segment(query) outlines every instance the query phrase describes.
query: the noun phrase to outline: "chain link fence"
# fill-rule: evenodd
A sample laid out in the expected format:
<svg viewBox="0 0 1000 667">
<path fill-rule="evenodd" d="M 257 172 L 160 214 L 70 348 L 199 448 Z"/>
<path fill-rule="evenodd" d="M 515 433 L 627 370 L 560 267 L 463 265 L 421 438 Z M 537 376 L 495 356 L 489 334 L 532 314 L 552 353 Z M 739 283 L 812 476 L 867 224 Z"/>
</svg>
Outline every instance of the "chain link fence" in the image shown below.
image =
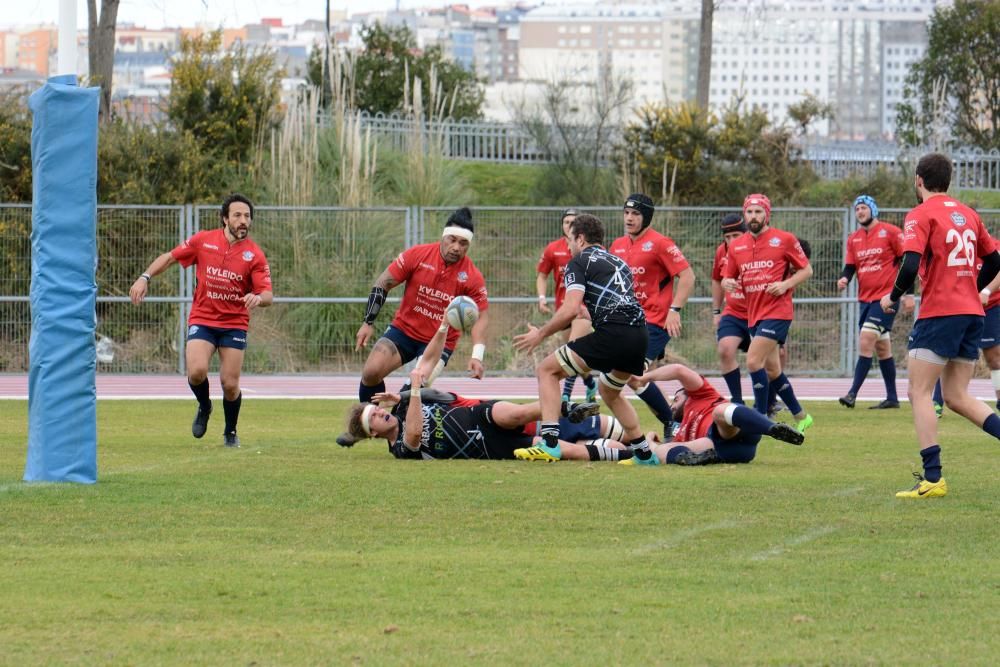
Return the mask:
<svg viewBox="0 0 1000 667">
<path fill-rule="evenodd" d="M 256 210 L 252 235 L 269 259 L 276 298 L 273 307 L 254 311 L 244 372 L 250 373 L 358 373 L 367 352 L 355 352 L 355 336 L 371 284 L 399 252 L 413 244 L 436 241 L 452 208 L 305 208 L 260 206 Z M 148 301 L 138 308 L 128 302 L 128 290 L 135 279 L 157 255 L 166 252 L 193 233 L 219 225 L 217 207 L 169 206 L 101 206 L 98 210 L 99 248 L 97 326 L 100 371 L 120 373 L 183 372 L 186 319 L 195 285 L 193 269 L 172 268 L 152 281 Z M 484 207 L 473 209 L 476 232 L 470 255 L 486 278 L 491 302 L 487 365 L 490 373 L 531 374 L 540 357 L 559 343 L 553 338 L 530 358 L 512 351 L 511 336 L 548 319 L 537 308 L 535 293 L 536 264 L 544 246 L 561 235 L 561 209 L 550 207 Z M 857 317 L 856 282 L 843 294 L 834 285 L 842 270 L 845 239 L 856 227 L 852 209 L 776 208 L 771 223 L 795 234 L 811 246 L 814 277 L 796 290 L 796 317 L 788 344 L 790 370 L 801 375 L 850 375 L 856 358 Z M 722 216 L 738 208 L 658 208 L 653 227 L 676 240 L 696 274 L 695 294 L 682 314 L 683 334 L 668 346 L 668 354 L 702 371 L 713 372 L 717 365 L 711 313 L 710 274 Z M 27 205 L 0 205 L 0 372 L 25 372 L 28 367 L 31 208 Z M 609 242 L 622 234 L 621 206 L 581 209 L 599 216 L 607 225 Z M 905 369 L 905 337 L 914 316 L 899 315 L 895 329 L 896 357 Z M 462 373 L 471 348 L 468 335 L 460 342 L 451 373 Z M 388 323 L 402 292 L 396 289 L 375 325 L 381 329 Z M 1000 231 L 1000 210 L 979 211 L 991 232 Z M 882 210 L 882 220 L 901 225 L 905 209 Z"/>
</svg>

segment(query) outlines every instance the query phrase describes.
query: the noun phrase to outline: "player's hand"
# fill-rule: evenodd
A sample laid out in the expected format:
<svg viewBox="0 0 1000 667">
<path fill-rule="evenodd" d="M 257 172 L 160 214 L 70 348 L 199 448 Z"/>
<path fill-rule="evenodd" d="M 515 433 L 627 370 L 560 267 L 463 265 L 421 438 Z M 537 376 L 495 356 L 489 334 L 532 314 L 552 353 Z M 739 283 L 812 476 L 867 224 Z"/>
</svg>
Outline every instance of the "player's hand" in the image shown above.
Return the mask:
<svg viewBox="0 0 1000 667">
<path fill-rule="evenodd" d="M 144 299 L 147 293 L 148 287 L 148 282 L 145 278 L 139 277 L 133 284 L 130 289 L 129 294 L 131 302 L 135 305 L 139 305 Z"/>
<path fill-rule="evenodd" d="M 262 299 L 259 294 L 250 293 L 246 293 L 242 299 L 248 311 L 260 305 Z"/>
<path fill-rule="evenodd" d="M 485 370 L 482 362 L 478 359 L 470 358 L 467 367 L 471 378 L 479 380 L 484 377 Z"/>
<path fill-rule="evenodd" d="M 514 348 L 518 351 L 527 353 L 531 351 L 540 344 L 543 339 L 540 329 L 534 326 L 529 324 L 527 333 L 514 336 Z"/>
<path fill-rule="evenodd" d="M 396 405 L 401 401 L 401 395 L 389 392 L 377 392 L 372 397 L 370 402 L 374 404 L 389 403 Z"/>
<path fill-rule="evenodd" d="M 717 330 L 721 321 L 722 314 L 713 314 L 713 329 Z"/>
<path fill-rule="evenodd" d="M 836 283 L 839 291 L 845 290 L 848 284 L 848 279 L 844 277 L 840 277 Z"/>
<path fill-rule="evenodd" d="M 915 308 L 915 297 L 912 295 L 904 295 L 901 302 L 902 305 L 901 312 L 908 314 L 914 312 Z"/>
<path fill-rule="evenodd" d="M 356 351 L 362 350 L 372 338 L 374 331 L 374 326 L 363 322 L 356 335 Z"/>
<path fill-rule="evenodd" d="M 736 280 L 732 278 L 725 278 L 721 281 L 721 285 L 726 292 L 732 292 L 736 290 L 738 286 L 738 284 Z"/>
<path fill-rule="evenodd" d="M 787 286 L 786 281 L 779 281 L 768 285 L 765 291 L 769 294 L 773 296 L 781 296 L 785 294 L 788 290 Z"/>
<path fill-rule="evenodd" d="M 543 313 L 548 314 L 552 312 L 551 308 L 548 305 L 546 299 L 540 297 L 538 300 L 538 307 L 540 312 Z"/>
<path fill-rule="evenodd" d="M 884 313 L 894 313 L 895 309 L 896 303 L 891 300 L 890 295 L 887 294 L 881 298 L 879 303 L 881 308 Z"/>
<path fill-rule="evenodd" d="M 409 374 L 412 389 L 413 388 L 421 388 L 426 379 L 418 368 L 414 368 Z"/>
<path fill-rule="evenodd" d="M 630 384 L 634 383 L 639 386 L 648 384 L 652 380 L 648 377 L 648 373 L 640 375 L 633 375 L 628 382 Z"/>
<path fill-rule="evenodd" d="M 682 327 L 680 313 L 670 310 L 667 315 L 665 328 L 672 339 L 680 336 Z"/>
</svg>

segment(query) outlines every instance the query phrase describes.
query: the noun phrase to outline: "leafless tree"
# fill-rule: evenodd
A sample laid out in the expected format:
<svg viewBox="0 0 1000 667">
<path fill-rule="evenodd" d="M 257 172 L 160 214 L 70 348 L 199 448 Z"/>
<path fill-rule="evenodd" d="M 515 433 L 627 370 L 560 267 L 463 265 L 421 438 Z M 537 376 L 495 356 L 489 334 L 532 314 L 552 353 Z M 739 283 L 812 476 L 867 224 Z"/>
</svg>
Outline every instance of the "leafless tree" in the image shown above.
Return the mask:
<svg viewBox="0 0 1000 667">
<path fill-rule="evenodd" d="M 110 121 L 110 114 L 115 46 L 115 35 L 117 15 L 120 0 L 101 0 L 101 7 L 99 16 L 97 9 L 97 0 L 87 0 L 88 12 L 88 56 L 90 81 L 101 86 L 99 117 L 102 122 Z"/>
<path fill-rule="evenodd" d="M 714 0 L 701 0 L 701 15 L 699 41 L 698 70 L 696 101 L 697 105 L 704 110 L 708 108 L 710 92 L 710 81 L 712 54 L 713 28 L 714 13 L 716 6 Z"/>
<path fill-rule="evenodd" d="M 607 202 L 607 195 L 599 184 L 601 171 L 611 160 L 616 141 L 620 136 L 624 115 L 631 106 L 634 86 L 630 79 L 616 77 L 610 68 L 601 68 L 596 80 L 584 81 L 567 76 L 550 79 L 544 83 L 538 100 L 533 103 L 523 97 L 508 106 L 514 121 L 529 134 L 537 147 L 549 157 L 554 179 L 565 192 L 573 192 L 578 204 Z"/>
</svg>

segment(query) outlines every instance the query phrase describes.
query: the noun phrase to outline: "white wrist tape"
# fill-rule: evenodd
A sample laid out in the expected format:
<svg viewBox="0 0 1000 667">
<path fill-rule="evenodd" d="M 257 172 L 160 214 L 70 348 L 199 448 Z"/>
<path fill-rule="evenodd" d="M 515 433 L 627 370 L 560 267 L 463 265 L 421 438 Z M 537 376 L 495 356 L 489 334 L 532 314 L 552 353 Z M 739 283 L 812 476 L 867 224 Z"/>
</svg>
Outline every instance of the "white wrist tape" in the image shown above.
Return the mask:
<svg viewBox="0 0 1000 667">
<path fill-rule="evenodd" d="M 479 343 L 473 345 L 473 349 L 472 351 L 471 358 L 482 362 L 485 354 L 486 348 L 485 344 Z"/>
</svg>

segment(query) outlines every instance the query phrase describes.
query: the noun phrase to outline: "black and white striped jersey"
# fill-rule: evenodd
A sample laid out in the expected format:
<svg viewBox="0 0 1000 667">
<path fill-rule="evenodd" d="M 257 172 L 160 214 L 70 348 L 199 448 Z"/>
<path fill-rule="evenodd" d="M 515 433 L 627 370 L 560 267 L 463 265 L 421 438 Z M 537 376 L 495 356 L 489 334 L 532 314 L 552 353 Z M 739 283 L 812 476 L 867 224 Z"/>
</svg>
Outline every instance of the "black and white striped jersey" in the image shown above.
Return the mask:
<svg viewBox="0 0 1000 667">
<path fill-rule="evenodd" d="M 591 316 L 595 328 L 603 324 L 618 324 L 636 326 L 645 325 L 645 314 L 635 295 L 631 269 L 622 259 L 595 245 L 586 248 L 569 262 L 565 269 L 565 283 L 567 291 L 584 290 L 584 303 Z"/>
</svg>

